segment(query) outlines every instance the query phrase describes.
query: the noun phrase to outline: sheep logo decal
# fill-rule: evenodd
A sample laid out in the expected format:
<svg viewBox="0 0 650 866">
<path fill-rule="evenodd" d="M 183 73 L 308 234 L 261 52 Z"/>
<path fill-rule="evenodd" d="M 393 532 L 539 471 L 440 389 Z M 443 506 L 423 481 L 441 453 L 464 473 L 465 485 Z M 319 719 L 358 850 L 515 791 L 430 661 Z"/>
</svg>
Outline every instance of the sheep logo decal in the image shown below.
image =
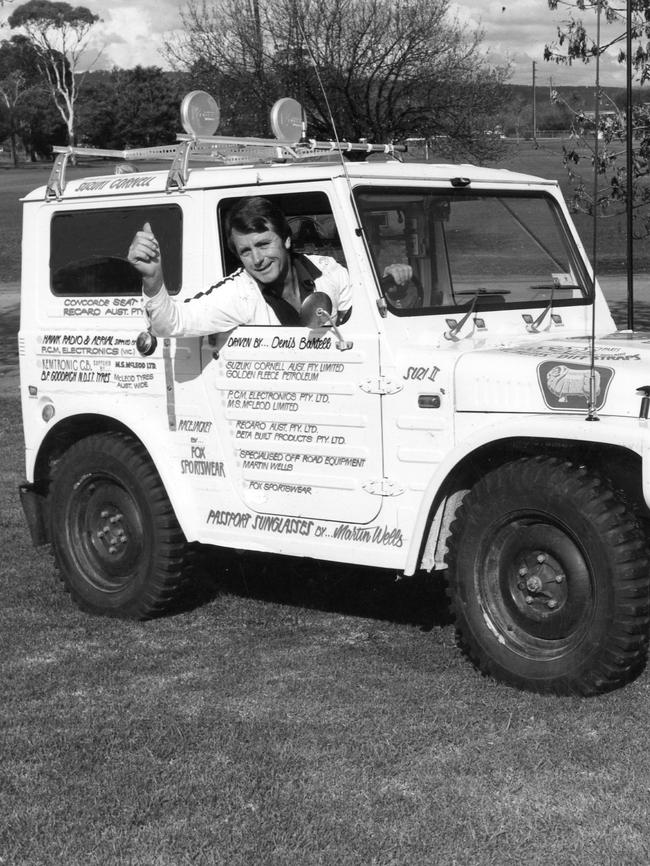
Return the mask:
<svg viewBox="0 0 650 866">
<path fill-rule="evenodd" d="M 587 365 L 571 363 L 556 360 L 544 362 L 538 366 L 538 379 L 545 402 L 548 407 L 555 410 L 584 410 L 588 407 L 590 388 L 590 367 Z M 595 386 L 595 409 L 600 409 L 604 405 L 609 387 L 614 374 L 612 368 L 596 367 L 594 372 Z"/>
</svg>

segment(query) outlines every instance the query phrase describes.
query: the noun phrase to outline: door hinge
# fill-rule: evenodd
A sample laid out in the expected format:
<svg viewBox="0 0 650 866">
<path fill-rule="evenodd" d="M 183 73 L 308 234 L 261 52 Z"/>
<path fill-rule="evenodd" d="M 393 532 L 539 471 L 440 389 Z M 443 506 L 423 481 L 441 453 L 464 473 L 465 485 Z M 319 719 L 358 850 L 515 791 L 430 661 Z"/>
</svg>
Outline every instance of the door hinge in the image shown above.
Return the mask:
<svg viewBox="0 0 650 866">
<path fill-rule="evenodd" d="M 363 483 L 362 488 L 367 492 L 373 495 L 384 496 L 396 496 L 401 495 L 405 492 L 405 488 L 385 477 Z"/>
<path fill-rule="evenodd" d="M 403 387 L 402 385 L 385 376 L 378 376 L 369 378 L 361 381 L 359 386 L 361 390 L 367 393 L 383 395 L 390 395 L 395 394 L 401 391 Z"/>
</svg>

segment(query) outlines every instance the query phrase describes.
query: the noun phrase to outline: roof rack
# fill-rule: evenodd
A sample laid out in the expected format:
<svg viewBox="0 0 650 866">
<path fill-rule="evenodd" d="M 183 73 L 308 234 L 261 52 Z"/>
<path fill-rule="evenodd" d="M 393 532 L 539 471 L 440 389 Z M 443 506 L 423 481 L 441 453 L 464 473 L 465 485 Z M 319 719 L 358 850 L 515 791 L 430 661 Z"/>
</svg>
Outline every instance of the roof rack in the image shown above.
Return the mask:
<svg viewBox="0 0 650 866">
<path fill-rule="evenodd" d="M 46 198 L 61 198 L 66 187 L 66 169 L 71 157 L 106 159 L 120 159 L 128 162 L 147 161 L 171 161 L 166 185 L 167 189 L 183 189 L 187 184 L 190 160 L 205 161 L 223 165 L 239 165 L 307 160 L 334 154 L 345 154 L 352 151 L 366 154 L 377 153 L 393 156 L 408 149 L 406 145 L 380 144 L 308 140 L 304 142 L 279 141 L 274 139 L 241 138 L 221 136 L 202 137 L 198 138 L 179 135 L 177 144 L 120 150 L 71 146 L 66 147 L 56 146 L 52 150 L 57 154 L 47 185 Z"/>
<path fill-rule="evenodd" d="M 146 161 L 171 161 L 165 188 L 182 190 L 187 184 L 190 160 L 207 161 L 221 165 L 238 165 L 298 161 L 325 157 L 334 153 L 340 158 L 351 151 L 363 154 L 379 153 L 393 157 L 408 150 L 406 145 L 340 141 L 319 141 L 307 138 L 304 111 L 298 102 L 289 98 L 279 99 L 271 110 L 271 124 L 276 138 L 233 137 L 213 135 L 219 121 L 219 109 L 215 99 L 202 91 L 193 91 L 184 98 L 181 107 L 181 115 L 186 134 L 178 134 L 176 144 L 119 150 L 70 146 L 52 148 L 57 155 L 46 188 L 46 199 L 61 199 L 66 185 L 66 171 L 69 160 L 74 156 L 102 159 L 121 159 L 129 162 Z M 119 166 L 117 172 L 136 170 Z"/>
</svg>

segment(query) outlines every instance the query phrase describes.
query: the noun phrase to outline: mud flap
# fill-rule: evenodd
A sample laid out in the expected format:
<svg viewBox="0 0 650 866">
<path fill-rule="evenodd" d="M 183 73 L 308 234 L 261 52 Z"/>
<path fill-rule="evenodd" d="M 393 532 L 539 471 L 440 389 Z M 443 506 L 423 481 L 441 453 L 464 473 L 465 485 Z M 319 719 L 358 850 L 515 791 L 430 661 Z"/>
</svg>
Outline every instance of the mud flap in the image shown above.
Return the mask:
<svg viewBox="0 0 650 866">
<path fill-rule="evenodd" d="M 26 483 L 19 486 L 19 490 L 21 503 L 30 532 L 32 542 L 35 547 L 39 547 L 45 545 L 49 542 L 49 537 L 47 529 L 46 508 L 46 497 L 37 491 L 34 485 Z"/>
</svg>

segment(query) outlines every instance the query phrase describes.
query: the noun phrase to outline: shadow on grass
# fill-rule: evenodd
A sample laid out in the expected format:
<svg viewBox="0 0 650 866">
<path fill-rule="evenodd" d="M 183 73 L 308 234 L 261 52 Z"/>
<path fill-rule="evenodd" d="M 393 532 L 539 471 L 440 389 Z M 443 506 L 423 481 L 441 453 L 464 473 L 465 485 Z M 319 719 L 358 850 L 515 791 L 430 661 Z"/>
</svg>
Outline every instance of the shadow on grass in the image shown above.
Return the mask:
<svg viewBox="0 0 650 866">
<path fill-rule="evenodd" d="M 411 577 L 402 577 L 392 571 L 299 558 L 223 550 L 206 549 L 199 550 L 196 573 L 186 594 L 183 611 L 195 609 L 213 600 L 221 593 L 297 607 L 417 626 L 424 631 L 450 624 L 451 617 L 445 592 L 444 572 L 434 575 L 424 574 Z"/>
</svg>

